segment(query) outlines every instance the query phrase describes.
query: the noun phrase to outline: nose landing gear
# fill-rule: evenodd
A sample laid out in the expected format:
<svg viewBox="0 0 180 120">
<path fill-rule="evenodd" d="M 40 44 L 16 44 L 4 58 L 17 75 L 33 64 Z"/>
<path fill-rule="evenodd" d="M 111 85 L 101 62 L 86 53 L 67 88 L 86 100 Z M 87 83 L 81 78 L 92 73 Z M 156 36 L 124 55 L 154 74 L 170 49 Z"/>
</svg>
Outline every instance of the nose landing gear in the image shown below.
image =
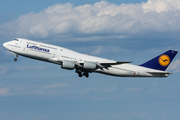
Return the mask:
<svg viewBox="0 0 180 120">
<path fill-rule="evenodd" d="M 17 61 L 18 56 L 17 54 L 15 59 L 14 57 L 14 61 Z"/>
</svg>

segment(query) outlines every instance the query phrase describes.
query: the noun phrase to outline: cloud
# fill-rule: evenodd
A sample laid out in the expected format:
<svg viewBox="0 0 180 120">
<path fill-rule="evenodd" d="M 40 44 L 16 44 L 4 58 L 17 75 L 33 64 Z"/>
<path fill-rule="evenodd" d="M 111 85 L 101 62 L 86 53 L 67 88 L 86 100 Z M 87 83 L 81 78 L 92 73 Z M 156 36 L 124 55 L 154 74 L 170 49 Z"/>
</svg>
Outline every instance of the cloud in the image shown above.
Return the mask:
<svg viewBox="0 0 180 120">
<path fill-rule="evenodd" d="M 174 72 L 172 73 L 175 73 L 180 72 L 180 60 L 178 58 L 177 60 L 171 63 L 167 70 L 172 71 Z"/>
<path fill-rule="evenodd" d="M 96 55 L 104 53 L 113 52 L 124 52 L 127 50 L 122 49 L 118 46 L 96 46 L 92 49 L 93 51 L 92 50 L 91 54 Z"/>
<path fill-rule="evenodd" d="M 144 12 L 148 12 L 153 11 L 158 13 L 162 12 L 173 11 L 180 10 L 180 1 L 178 0 L 149 0 L 145 3 L 142 3 L 142 7 L 144 10 Z"/>
<path fill-rule="evenodd" d="M 7 73 L 7 72 L 9 69 L 9 67 L 5 66 L 0 66 L 0 74 L 2 75 L 6 73 Z"/>
<path fill-rule="evenodd" d="M 134 34 L 147 34 L 150 32 L 158 32 L 162 33 L 178 31 L 180 30 L 180 23 L 179 25 L 180 17 L 180 2 L 176 0 L 149 0 L 140 4 L 124 4 L 118 5 L 104 1 L 97 2 L 92 5 L 88 4 L 83 5 L 74 7 L 71 3 L 61 4 L 56 4 L 45 9 L 38 13 L 31 13 L 25 14 L 20 16 L 17 20 L 3 24 L 0 28 L 0 34 L 7 37 L 21 37 L 42 38 L 46 38 L 50 37 L 57 38 L 66 38 L 65 40 L 71 39 L 76 40 L 80 39 L 89 40 L 109 38 L 113 38 L 120 39 L 127 37 Z M 92 38 L 88 38 L 90 34 Z"/>
<path fill-rule="evenodd" d="M 10 92 L 11 88 L 7 87 L 2 87 L 4 88 L 0 88 L 0 96 L 7 96 L 12 95 Z"/>
<path fill-rule="evenodd" d="M 95 45 L 97 46 L 93 46 L 87 47 L 89 46 L 85 47 L 80 47 L 75 50 L 76 51 L 82 52 L 83 51 L 85 53 L 90 53 L 90 55 L 94 55 L 107 54 L 105 55 L 109 54 L 112 54 L 112 51 L 114 53 L 121 54 L 119 53 L 125 54 L 129 54 L 132 52 L 130 50 L 124 49 L 119 46 L 111 46 L 113 45 L 105 46 L 99 46 Z"/>
</svg>

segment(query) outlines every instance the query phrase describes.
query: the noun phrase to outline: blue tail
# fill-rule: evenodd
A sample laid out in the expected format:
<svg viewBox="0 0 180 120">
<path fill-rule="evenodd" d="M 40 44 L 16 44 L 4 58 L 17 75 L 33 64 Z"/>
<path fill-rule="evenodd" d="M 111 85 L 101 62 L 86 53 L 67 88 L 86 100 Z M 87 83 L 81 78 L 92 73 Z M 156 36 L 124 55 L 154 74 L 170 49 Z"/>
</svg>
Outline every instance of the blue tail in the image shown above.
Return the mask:
<svg viewBox="0 0 180 120">
<path fill-rule="evenodd" d="M 165 71 L 171 62 L 178 52 L 179 51 L 170 50 L 166 52 L 148 61 L 140 65 L 141 66 L 153 69 Z"/>
</svg>

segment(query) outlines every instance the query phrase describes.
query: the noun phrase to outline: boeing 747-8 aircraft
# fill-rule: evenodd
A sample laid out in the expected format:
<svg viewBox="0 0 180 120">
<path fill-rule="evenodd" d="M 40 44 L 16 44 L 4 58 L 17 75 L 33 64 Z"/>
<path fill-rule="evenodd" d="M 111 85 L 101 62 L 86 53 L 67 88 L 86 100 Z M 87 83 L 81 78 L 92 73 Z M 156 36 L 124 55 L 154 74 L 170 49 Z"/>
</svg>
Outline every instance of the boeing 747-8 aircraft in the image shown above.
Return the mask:
<svg viewBox="0 0 180 120">
<path fill-rule="evenodd" d="M 126 77 L 167 77 L 170 73 L 166 71 L 167 68 L 171 62 L 178 52 L 173 50 L 170 50 L 140 65 L 136 65 L 128 64 L 126 63 L 131 63 L 131 61 L 118 61 L 110 60 L 79 53 L 62 47 L 57 46 L 34 41 L 25 39 L 18 38 L 14 40 L 4 43 L 3 46 L 13 54 L 17 56 L 14 59 L 14 61 L 17 61 L 18 54 L 19 55 L 26 57 L 43 61 L 50 62 L 56 64 L 61 65 L 61 68 L 69 70 L 74 70 L 75 68 L 75 71 L 79 76 L 80 77 L 84 76 L 89 77 L 89 73 L 95 72 L 113 76 Z"/>
</svg>

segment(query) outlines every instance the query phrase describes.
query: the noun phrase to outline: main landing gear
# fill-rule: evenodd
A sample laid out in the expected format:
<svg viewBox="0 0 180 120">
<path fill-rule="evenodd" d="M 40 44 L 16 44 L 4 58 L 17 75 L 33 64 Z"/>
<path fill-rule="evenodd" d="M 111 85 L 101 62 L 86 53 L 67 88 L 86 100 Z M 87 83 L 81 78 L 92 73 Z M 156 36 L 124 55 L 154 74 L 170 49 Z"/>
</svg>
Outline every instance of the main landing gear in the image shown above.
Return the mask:
<svg viewBox="0 0 180 120">
<path fill-rule="evenodd" d="M 89 73 L 88 72 L 84 72 L 83 75 L 80 71 L 78 74 L 79 74 L 79 77 L 85 76 L 87 79 L 89 77 Z"/>
<path fill-rule="evenodd" d="M 79 76 L 80 77 L 85 76 L 87 79 L 89 77 L 89 73 L 87 72 L 83 72 L 83 75 L 81 70 L 77 70 L 76 68 L 76 72 Z"/>
<path fill-rule="evenodd" d="M 14 61 L 17 61 L 18 56 L 17 54 L 15 59 L 14 57 Z"/>
</svg>

